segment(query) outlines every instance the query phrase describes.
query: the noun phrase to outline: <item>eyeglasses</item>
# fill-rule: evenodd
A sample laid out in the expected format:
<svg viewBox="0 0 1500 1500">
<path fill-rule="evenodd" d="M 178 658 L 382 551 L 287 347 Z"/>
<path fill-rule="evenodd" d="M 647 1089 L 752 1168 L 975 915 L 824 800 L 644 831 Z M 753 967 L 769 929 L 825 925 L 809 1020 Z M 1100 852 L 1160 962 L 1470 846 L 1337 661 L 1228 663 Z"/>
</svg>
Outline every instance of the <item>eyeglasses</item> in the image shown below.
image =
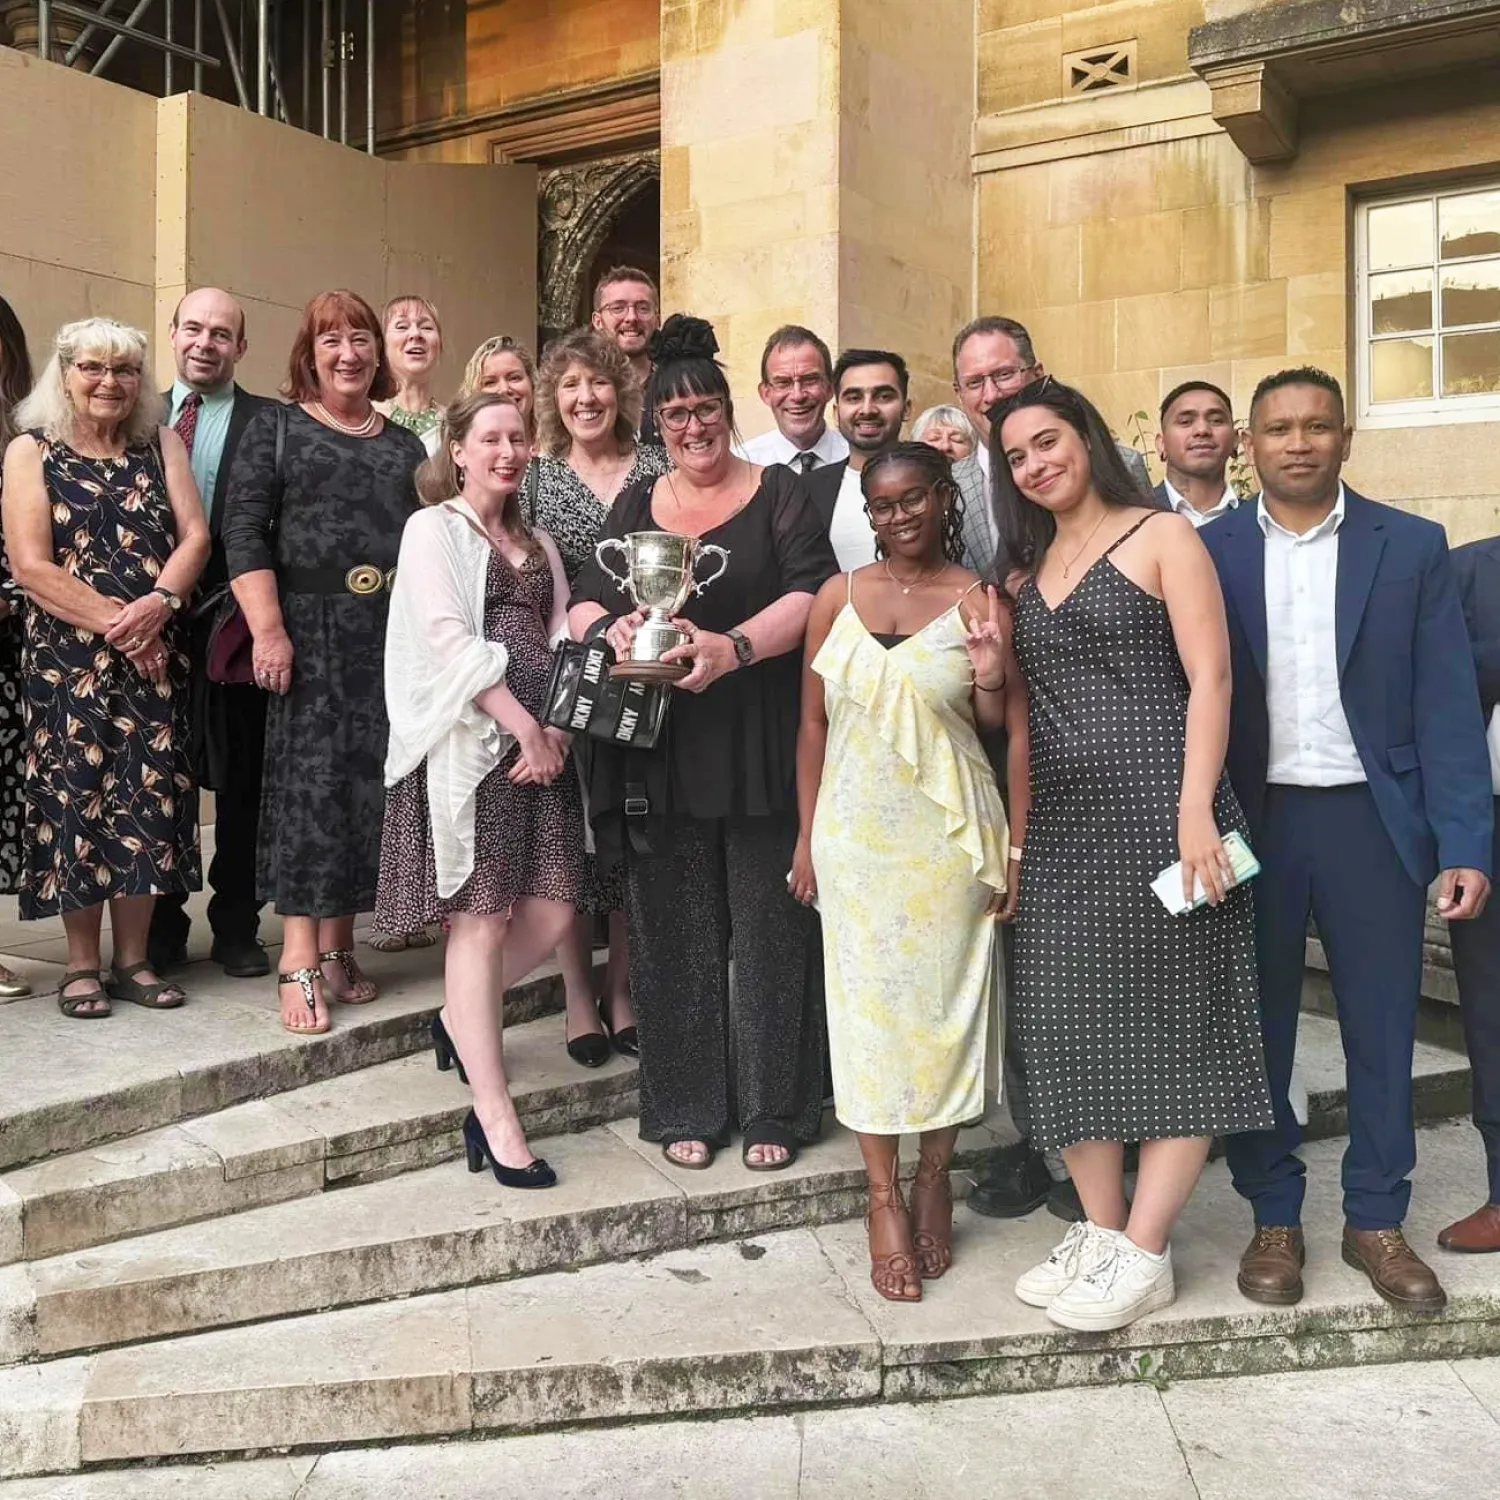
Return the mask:
<svg viewBox="0 0 1500 1500">
<path fill-rule="evenodd" d="M 963 391 L 975 394 L 982 392 L 985 386 L 991 384 L 998 388 L 1009 385 L 1036 368 L 1035 362 L 1015 367 L 1005 367 L 968 377 L 958 383 Z"/>
<path fill-rule="evenodd" d="M 695 417 L 703 428 L 714 428 L 723 421 L 725 414 L 725 404 L 723 398 L 710 398 L 692 406 L 661 407 L 657 412 L 658 422 L 662 428 L 675 433 L 685 431 Z"/>
<path fill-rule="evenodd" d="M 141 366 L 132 364 L 109 364 L 91 360 L 71 361 L 73 368 L 88 381 L 101 381 L 107 373 L 119 382 L 138 380 L 142 373 Z"/>
<path fill-rule="evenodd" d="M 925 514 L 931 504 L 933 491 L 929 488 L 910 491 L 894 500 L 879 500 L 867 502 L 864 508 L 873 523 L 878 526 L 887 524 L 894 520 L 898 511 L 904 516 L 913 518 Z"/>
<path fill-rule="evenodd" d="M 656 311 L 655 304 L 649 301 L 630 302 L 621 300 L 603 304 L 600 312 L 615 318 L 621 318 L 632 312 L 639 318 L 653 317 Z"/>
<path fill-rule="evenodd" d="M 778 376 L 770 378 L 768 382 L 771 388 L 779 392 L 798 392 L 815 393 L 828 388 L 829 383 L 826 376 L 820 373 L 794 377 Z"/>
</svg>

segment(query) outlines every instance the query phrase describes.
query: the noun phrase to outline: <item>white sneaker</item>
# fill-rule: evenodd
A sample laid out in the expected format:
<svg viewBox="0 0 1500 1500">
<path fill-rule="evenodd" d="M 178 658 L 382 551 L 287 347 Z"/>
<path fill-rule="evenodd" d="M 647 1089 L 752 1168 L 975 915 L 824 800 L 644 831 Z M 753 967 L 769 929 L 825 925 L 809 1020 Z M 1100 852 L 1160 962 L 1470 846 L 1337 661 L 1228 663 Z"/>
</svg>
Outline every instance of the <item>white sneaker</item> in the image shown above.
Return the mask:
<svg viewBox="0 0 1500 1500">
<path fill-rule="evenodd" d="M 1105 1254 L 1119 1232 L 1085 1221 L 1072 1224 L 1062 1242 L 1056 1246 L 1045 1260 L 1022 1275 L 1016 1283 L 1015 1293 L 1019 1300 L 1032 1307 L 1045 1308 L 1072 1283 L 1083 1270 Z"/>
<path fill-rule="evenodd" d="M 1168 1306 L 1175 1300 L 1175 1287 L 1169 1246 L 1160 1258 L 1144 1253 L 1123 1234 L 1117 1234 L 1108 1246 L 1107 1253 L 1094 1259 L 1046 1308 L 1048 1318 L 1059 1326 L 1081 1331 L 1106 1331 L 1122 1328 L 1149 1312 Z"/>
</svg>

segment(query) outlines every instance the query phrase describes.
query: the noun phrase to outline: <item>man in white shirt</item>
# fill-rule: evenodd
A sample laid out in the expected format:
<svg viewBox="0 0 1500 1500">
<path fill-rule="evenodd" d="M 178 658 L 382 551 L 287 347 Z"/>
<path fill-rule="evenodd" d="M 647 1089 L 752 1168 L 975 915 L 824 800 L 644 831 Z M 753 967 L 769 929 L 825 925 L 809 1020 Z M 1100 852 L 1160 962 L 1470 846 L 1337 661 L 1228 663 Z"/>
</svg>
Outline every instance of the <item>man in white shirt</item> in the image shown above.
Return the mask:
<svg viewBox="0 0 1500 1500">
<path fill-rule="evenodd" d="M 1464 619 L 1442 529 L 1430 521 L 1359 496 L 1340 480 L 1352 439 L 1338 382 L 1322 371 L 1294 368 L 1262 379 L 1252 400 L 1246 437 L 1263 493 L 1199 532 L 1220 574 L 1230 641 L 1233 690 L 1226 764 L 1262 867 L 1255 889 L 1257 959 L 1266 1068 L 1277 1118 L 1273 1129 L 1230 1137 L 1227 1154 L 1236 1189 L 1253 1206 L 1256 1231 L 1239 1264 L 1238 1287 L 1251 1300 L 1286 1306 L 1302 1297 L 1304 1165 L 1297 1153 L 1302 1137 L 1289 1098 L 1310 915 L 1327 954 L 1347 1064 L 1349 1143 L 1343 1161 L 1344 1261 L 1365 1274 L 1380 1297 L 1409 1313 L 1435 1313 L 1446 1304 L 1442 1286 L 1402 1235 L 1416 1153 L 1411 1073 L 1421 978 L 1427 887 L 1439 875 L 1438 910 L 1457 924 L 1484 910 L 1492 867 L 1493 810 L 1488 760 L 1472 663 L 1463 648 Z"/>
<path fill-rule="evenodd" d="M 832 392 L 832 360 L 827 344 L 814 332 L 799 325 L 786 325 L 773 332 L 763 350 L 758 394 L 773 416 L 776 428 L 747 441 L 739 450 L 741 456 L 759 465 L 786 464 L 804 474 L 847 458 L 849 449 L 845 438 L 827 426 L 826 411 Z"/>
<path fill-rule="evenodd" d="M 1234 509 L 1239 499 L 1226 477 L 1229 462 L 1239 448 L 1239 436 L 1234 424 L 1230 398 L 1213 383 L 1195 379 L 1182 383 L 1169 392 L 1160 407 L 1160 431 L 1156 440 L 1157 453 L 1167 469 L 1164 481 L 1155 488 L 1158 501 L 1188 518 L 1197 529 Z"/>
<path fill-rule="evenodd" d="M 843 351 L 834 367 L 832 380 L 839 432 L 850 447 L 847 460 L 815 468 L 806 481 L 816 509 L 827 530 L 842 572 L 848 572 L 876 561 L 874 533 L 864 508 L 861 475 L 868 461 L 895 446 L 910 412 L 908 367 L 901 355 L 882 350 L 854 349 Z"/>
</svg>

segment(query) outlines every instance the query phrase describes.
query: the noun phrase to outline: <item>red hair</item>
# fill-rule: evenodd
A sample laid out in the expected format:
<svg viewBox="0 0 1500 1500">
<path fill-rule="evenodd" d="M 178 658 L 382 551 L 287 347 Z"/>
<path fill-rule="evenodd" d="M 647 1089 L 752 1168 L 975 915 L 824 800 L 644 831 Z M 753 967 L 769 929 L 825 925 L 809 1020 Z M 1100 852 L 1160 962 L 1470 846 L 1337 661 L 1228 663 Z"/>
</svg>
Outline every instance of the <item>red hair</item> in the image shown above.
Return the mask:
<svg viewBox="0 0 1500 1500">
<path fill-rule="evenodd" d="M 369 393 L 371 401 L 387 400 L 396 393 L 397 384 L 386 357 L 381 323 L 372 307 L 355 292 L 339 289 L 317 294 L 307 303 L 290 353 L 288 375 L 282 392 L 293 401 L 304 402 L 319 399 L 319 389 L 314 354 L 316 340 L 327 331 L 347 329 L 370 332 L 373 340 L 377 359 L 375 374 Z"/>
</svg>

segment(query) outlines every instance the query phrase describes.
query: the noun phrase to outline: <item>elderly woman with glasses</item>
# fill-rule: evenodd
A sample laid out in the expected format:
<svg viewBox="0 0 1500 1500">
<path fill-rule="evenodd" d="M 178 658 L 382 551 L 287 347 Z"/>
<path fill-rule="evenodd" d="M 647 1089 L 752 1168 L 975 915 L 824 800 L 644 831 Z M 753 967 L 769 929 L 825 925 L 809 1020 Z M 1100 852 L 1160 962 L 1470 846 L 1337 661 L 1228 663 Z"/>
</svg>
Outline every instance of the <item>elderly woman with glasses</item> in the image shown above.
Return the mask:
<svg viewBox="0 0 1500 1500">
<path fill-rule="evenodd" d="M 163 982 L 145 960 L 154 897 L 200 888 L 196 790 L 193 783 L 189 721 L 189 662 L 178 614 L 210 554 L 208 526 L 182 440 L 164 425 L 161 398 L 143 386 L 146 336 L 111 319 L 93 318 L 63 326 L 41 379 L 16 412 L 17 435 L 4 451 L 4 534 L 14 577 L 29 599 L 21 670 L 26 686 L 27 804 L 20 914 L 24 921 L 61 913 L 69 961 L 59 986 L 59 1008 L 71 1019 L 109 1016 L 112 998 L 154 1009 L 176 1008 L 186 999 L 180 986 Z M 108 979 L 101 973 L 101 920 L 108 902 L 113 952 Z"/>
<path fill-rule="evenodd" d="M 700 538 L 728 551 L 725 573 L 681 610 L 687 642 L 664 657 L 690 667 L 673 691 L 667 733 L 652 752 L 597 748 L 590 776 L 591 813 L 602 861 L 623 857 L 631 981 L 640 1050 L 641 1134 L 679 1168 L 705 1169 L 736 1127 L 743 1129 L 743 1162 L 753 1170 L 783 1169 L 819 1130 L 823 1042 L 815 979 L 819 957 L 816 921 L 788 892 L 787 878 L 797 834 L 795 755 L 802 637 L 814 595 L 838 565 L 799 475 L 779 464 L 764 469 L 733 454 L 733 404 L 710 324 L 675 314 L 653 340 L 655 416 L 675 469 L 630 486 L 610 506 L 606 537 L 653 529 Z M 569 625 L 578 638 L 604 629 L 617 655 L 626 656 L 641 617 L 609 575 L 590 561 L 575 586 Z M 728 968 L 731 942 L 735 953 L 735 1004 L 731 1013 Z"/>
<path fill-rule="evenodd" d="M 923 410 L 912 424 L 910 435 L 912 441 L 924 443 L 944 454 L 951 463 L 956 463 L 973 455 L 977 442 L 975 430 L 967 415 L 955 405 L 940 405 Z"/>
</svg>

